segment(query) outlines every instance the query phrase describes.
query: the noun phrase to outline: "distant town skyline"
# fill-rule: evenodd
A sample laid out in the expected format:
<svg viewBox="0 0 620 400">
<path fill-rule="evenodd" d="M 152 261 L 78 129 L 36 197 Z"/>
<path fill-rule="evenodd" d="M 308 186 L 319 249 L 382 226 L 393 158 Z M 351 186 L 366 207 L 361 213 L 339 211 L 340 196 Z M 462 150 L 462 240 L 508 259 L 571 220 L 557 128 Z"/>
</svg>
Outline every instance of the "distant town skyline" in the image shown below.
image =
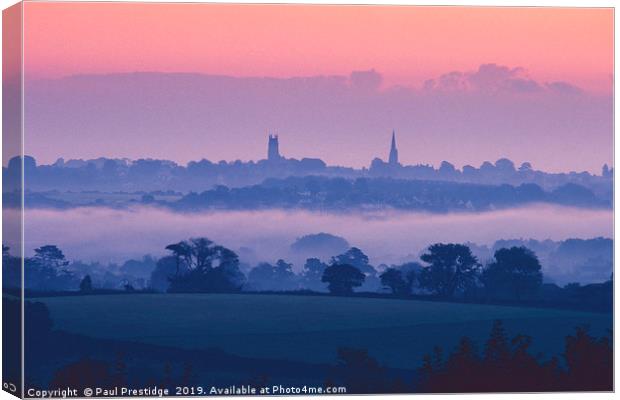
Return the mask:
<svg viewBox="0 0 620 400">
<path fill-rule="evenodd" d="M 255 162 L 264 161 L 277 162 L 287 160 L 297 160 L 310 159 L 324 161 L 319 157 L 307 157 L 303 156 L 297 157 L 291 157 L 281 153 L 280 154 L 279 145 L 280 134 L 269 133 L 266 137 L 267 141 L 265 156 L 254 160 L 224 160 L 206 159 L 211 162 L 218 162 L 222 161 L 231 162 L 239 161 L 248 162 Z M 440 164 L 436 165 L 421 163 L 404 164 L 399 161 L 399 152 L 396 137 L 396 132 L 393 128 L 389 148 L 385 155 L 379 154 L 371 160 L 368 166 L 363 166 L 360 168 L 370 168 L 373 161 L 378 159 L 385 163 L 388 167 L 403 167 L 425 165 L 430 165 L 436 168 L 440 168 Z M 526 161 L 518 163 L 505 157 L 500 157 L 497 159 L 483 161 L 493 164 L 501 160 L 507 160 L 513 162 L 516 169 L 525 164 L 532 168 L 536 169 L 530 162 Z M 593 175 L 600 175 L 602 170 L 604 175 L 614 168 L 613 164 L 605 163 L 601 165 L 601 171 L 594 171 Z M 81 160 L 85 161 L 89 159 L 78 158 L 68 159 L 59 156 L 53 163 L 48 163 L 45 165 L 56 165 L 61 159 L 63 163 L 73 160 Z M 454 165 L 448 160 L 441 160 L 452 164 L 457 170 L 461 170 L 467 166 L 477 168 L 481 166 L 469 164 L 461 165 Z M 356 168 L 348 166 L 336 164 L 332 165 L 326 163 L 326 166 L 331 167 Z M 127 159 L 132 161 L 136 161 L 139 159 L 132 159 L 116 157 L 98 157 L 96 158 L 121 159 Z M 190 162 L 197 162 L 203 159 L 197 159 L 195 160 L 190 160 Z M 37 165 L 42 165 L 35 158 L 34 159 Z M 579 171 L 563 171 L 566 172 L 581 172 Z M 149 157 L 144 158 L 149 160 Z M 28 154 L 25 156 L 32 156 Z"/>
<path fill-rule="evenodd" d="M 195 159 L 255 161 L 263 157 L 265 132 L 281 134 L 281 152 L 292 158 L 317 157 L 330 164 L 364 168 L 376 157 L 384 157 L 385 136 L 397 129 L 401 163 L 439 165 L 444 159 L 459 167 L 479 164 L 505 157 L 519 163 L 527 161 L 540 169 L 553 172 L 578 171 L 600 172 L 602 164 L 613 164 L 613 12 L 612 8 L 347 6 L 289 5 L 90 3 L 24 3 L 25 151 L 45 164 L 63 158 L 165 158 L 183 164 Z"/>
</svg>

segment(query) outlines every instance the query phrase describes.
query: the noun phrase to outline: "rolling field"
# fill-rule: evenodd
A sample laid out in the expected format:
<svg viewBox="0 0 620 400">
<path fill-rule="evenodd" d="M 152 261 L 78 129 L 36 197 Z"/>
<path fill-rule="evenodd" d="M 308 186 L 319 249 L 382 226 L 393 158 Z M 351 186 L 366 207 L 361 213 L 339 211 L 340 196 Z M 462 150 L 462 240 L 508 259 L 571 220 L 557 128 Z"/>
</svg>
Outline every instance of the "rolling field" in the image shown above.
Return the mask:
<svg viewBox="0 0 620 400">
<path fill-rule="evenodd" d="M 283 359 L 316 363 L 333 363 L 336 357 L 336 348 L 343 346 L 367 348 L 372 356 L 391 367 L 412 369 L 420 366 L 423 355 L 438 345 L 451 352 L 461 336 L 468 335 L 482 349 L 494 319 L 502 319 L 509 334 L 526 333 L 534 338 L 532 351 L 547 356 L 563 352 L 564 337 L 573 332 L 575 326 L 589 324 L 592 334 L 603 335 L 611 326 L 611 315 L 559 310 L 388 299 L 354 298 L 340 298 L 321 296 L 259 295 L 247 294 L 145 294 L 137 295 L 73 296 L 36 299 L 48 305 L 56 329 L 98 338 L 109 338 L 191 349 L 220 348 L 228 352 L 247 357 Z"/>
</svg>

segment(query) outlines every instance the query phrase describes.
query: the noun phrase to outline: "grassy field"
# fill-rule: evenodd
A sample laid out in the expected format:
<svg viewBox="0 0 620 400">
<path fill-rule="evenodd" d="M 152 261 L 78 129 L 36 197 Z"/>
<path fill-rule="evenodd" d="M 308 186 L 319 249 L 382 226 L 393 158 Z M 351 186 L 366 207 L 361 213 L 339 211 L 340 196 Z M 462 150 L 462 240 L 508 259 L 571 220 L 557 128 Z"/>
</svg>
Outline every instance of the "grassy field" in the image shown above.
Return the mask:
<svg viewBox="0 0 620 400">
<path fill-rule="evenodd" d="M 565 335 L 572 333 L 577 325 L 589 324 L 593 334 L 602 335 L 611 327 L 611 315 L 558 310 L 401 300 L 315 296 L 223 294 L 146 294 L 138 295 L 74 296 L 37 299 L 48 305 L 56 329 L 98 338 L 110 338 L 192 349 L 220 348 L 230 353 L 249 357 L 283 359 L 319 363 L 334 363 L 337 348 L 343 346 L 365 348 L 384 364 L 396 368 L 417 368 L 421 363 L 422 356 L 438 344 L 451 351 L 460 337 L 466 335 L 474 339 L 481 349 L 494 319 L 502 319 L 510 335 L 521 333 L 534 337 L 533 351 L 547 356 L 562 353 Z"/>
</svg>

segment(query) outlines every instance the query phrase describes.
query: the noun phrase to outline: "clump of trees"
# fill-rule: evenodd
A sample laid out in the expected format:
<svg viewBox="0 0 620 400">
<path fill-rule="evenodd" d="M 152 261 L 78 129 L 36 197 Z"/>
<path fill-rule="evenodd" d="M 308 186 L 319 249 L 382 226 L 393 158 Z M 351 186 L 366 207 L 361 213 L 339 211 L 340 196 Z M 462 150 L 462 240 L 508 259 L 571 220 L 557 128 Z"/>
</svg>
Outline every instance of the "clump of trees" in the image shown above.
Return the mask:
<svg viewBox="0 0 620 400">
<path fill-rule="evenodd" d="M 377 270 L 370 264 L 368 256 L 359 248 L 353 247 L 343 253 L 333 257 L 326 263 L 317 258 L 308 258 L 299 274 L 294 273 L 292 264 L 280 259 L 274 264 L 262 262 L 248 272 L 248 283 L 244 286 L 244 290 L 257 291 L 288 291 L 309 290 L 319 292 L 328 291 L 333 294 L 342 295 L 352 294 L 355 289 L 364 292 L 376 292 L 380 286 Z"/>
<path fill-rule="evenodd" d="M 346 386 L 349 393 L 461 393 L 484 392 L 535 392 L 558 391 L 613 391 L 613 350 L 610 332 L 604 337 L 593 337 L 585 327 L 577 327 L 572 335 L 567 335 L 563 353 L 545 360 L 531 352 L 532 337 L 520 334 L 511 337 L 507 334 L 501 320 L 495 320 L 487 340 L 479 348 L 475 341 L 468 337 L 462 337 L 454 350 L 446 354 L 441 347 L 435 346 L 430 353 L 424 356 L 417 375 L 413 377 L 400 374 L 383 366 L 364 349 L 343 347 L 337 350 L 337 363 L 332 369 L 327 382 Z"/>
<path fill-rule="evenodd" d="M 46 245 L 35 249 L 33 256 L 25 259 L 25 286 L 28 291 L 80 291 L 84 293 L 115 291 L 205 292 L 270 291 L 298 291 L 327 292 L 337 295 L 351 295 L 355 293 L 391 294 L 396 297 L 419 297 L 478 302 L 524 303 L 558 306 L 611 312 L 613 303 L 613 283 L 611 279 L 602 283 L 583 285 L 572 283 L 563 287 L 543 282 L 541 263 L 533 251 L 523 245 L 500 247 L 484 265 L 475 257 L 467 244 L 437 243 L 430 246 L 420 255 L 420 262 L 410 262 L 400 265 L 374 267 L 361 249 L 353 247 L 325 262 L 317 258 L 308 258 L 300 272 L 295 272 L 292 264 L 282 259 L 274 263 L 263 262 L 252 268 L 241 264 L 238 256 L 235 252 L 204 237 L 199 237 L 171 244 L 166 247 L 169 254 L 157 260 L 147 255 L 141 260 L 129 260 L 121 265 L 86 264 L 78 261 L 70 262 L 56 245 Z M 19 288 L 21 283 L 21 258 L 10 255 L 8 247 L 3 246 L 3 283 L 5 288 Z"/>
<path fill-rule="evenodd" d="M 83 279 L 88 276 L 94 289 L 98 291 L 111 291 L 123 289 L 126 285 L 145 290 L 147 280 L 155 266 L 156 260 L 149 256 L 145 256 L 142 260 L 129 260 L 121 265 L 113 264 L 101 264 L 96 262 L 86 263 L 77 260 L 69 261 L 62 250 L 57 245 L 45 245 L 34 249 L 34 256 L 23 258 L 24 266 L 24 286 L 27 291 L 44 292 L 75 291 L 80 290 Z M 9 289 L 20 289 L 22 275 L 21 270 L 22 258 L 11 254 L 11 249 L 3 244 L 3 287 Z"/>
<path fill-rule="evenodd" d="M 565 350 L 561 356 L 566 363 L 562 364 L 557 356 L 545 361 L 530 353 L 532 338 L 525 335 L 519 335 L 509 338 L 501 321 L 495 321 L 482 351 L 478 350 L 474 341 L 467 337 L 463 337 L 454 351 L 444 359 L 441 348 L 436 347 L 432 353 L 425 356 L 420 373 L 420 389 L 425 392 L 459 393 L 466 392 L 526 392 L 583 390 L 590 391 L 608 391 L 613 389 L 613 352 L 610 336 L 599 338 L 591 336 L 585 327 L 576 328 L 575 334 L 566 337 Z"/>
<path fill-rule="evenodd" d="M 199 293 L 204 292 L 229 292 L 240 291 L 245 281 L 245 277 L 239 268 L 239 259 L 236 253 L 226 247 L 219 245 L 204 237 L 200 237 L 172 244 L 166 247 L 173 255 L 175 270 L 173 275 L 169 276 L 170 284 L 168 288 L 169 292 Z"/>
<path fill-rule="evenodd" d="M 293 265 L 281 259 L 279 259 L 274 265 L 265 262 L 261 263 L 250 271 L 248 277 L 248 289 L 256 291 L 274 291 L 293 290 L 297 288 L 297 277 L 292 269 Z"/>
<path fill-rule="evenodd" d="M 27 289 L 42 290 L 64 290 L 77 287 L 79 279 L 68 267 L 69 263 L 64 254 L 56 245 L 44 245 L 34 250 L 34 256 L 24 259 L 24 284 Z"/>
<path fill-rule="evenodd" d="M 404 271 L 398 268 L 393 267 L 389 267 L 380 275 L 381 285 L 390 289 L 392 294 L 396 296 L 406 296 L 412 293 L 413 286 L 417 278 L 414 270 Z"/>
<path fill-rule="evenodd" d="M 418 294 L 428 294 L 443 299 L 465 298 L 483 300 L 499 299 L 520 301 L 534 298 L 542 286 L 542 275 L 540 262 L 534 253 L 525 247 L 517 247 L 503 248 L 496 251 L 493 259 L 484 267 L 465 244 L 439 243 L 431 245 L 419 258 L 425 264 L 412 263 L 387 268 L 380 274 L 381 284 L 395 296 L 410 296 L 416 287 Z"/>
</svg>

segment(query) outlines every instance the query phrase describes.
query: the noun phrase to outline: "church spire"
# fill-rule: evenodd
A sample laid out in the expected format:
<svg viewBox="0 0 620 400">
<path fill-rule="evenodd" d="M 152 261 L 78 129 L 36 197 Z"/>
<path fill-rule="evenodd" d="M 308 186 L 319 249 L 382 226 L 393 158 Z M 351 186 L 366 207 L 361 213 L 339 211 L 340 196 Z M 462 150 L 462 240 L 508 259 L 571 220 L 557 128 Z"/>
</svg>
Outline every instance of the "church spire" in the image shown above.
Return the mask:
<svg viewBox="0 0 620 400">
<path fill-rule="evenodd" d="M 392 136 L 391 145 L 389 157 L 389 164 L 392 165 L 397 165 L 399 164 L 398 159 L 398 151 L 396 145 L 395 132 L 393 129 Z"/>
</svg>

